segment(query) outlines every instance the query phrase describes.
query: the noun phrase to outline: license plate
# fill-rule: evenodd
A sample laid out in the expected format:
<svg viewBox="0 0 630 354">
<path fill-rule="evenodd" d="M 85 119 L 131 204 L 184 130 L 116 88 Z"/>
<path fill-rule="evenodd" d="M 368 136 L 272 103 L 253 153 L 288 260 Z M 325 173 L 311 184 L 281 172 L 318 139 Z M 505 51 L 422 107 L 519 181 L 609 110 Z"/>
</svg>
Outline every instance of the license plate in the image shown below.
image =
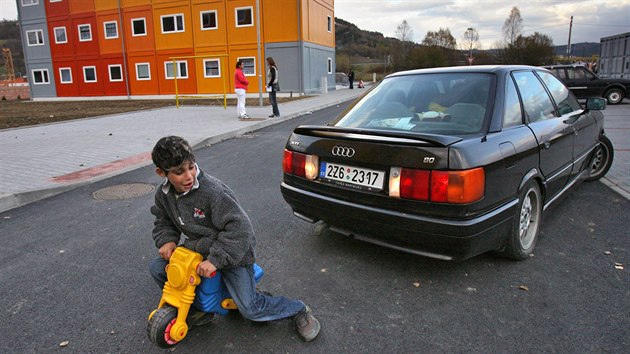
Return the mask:
<svg viewBox="0 0 630 354">
<path fill-rule="evenodd" d="M 381 171 L 362 168 L 327 162 L 321 162 L 319 175 L 320 179 L 331 181 L 345 185 L 356 186 L 362 189 L 375 190 L 382 190 L 385 177 L 385 172 Z"/>
</svg>

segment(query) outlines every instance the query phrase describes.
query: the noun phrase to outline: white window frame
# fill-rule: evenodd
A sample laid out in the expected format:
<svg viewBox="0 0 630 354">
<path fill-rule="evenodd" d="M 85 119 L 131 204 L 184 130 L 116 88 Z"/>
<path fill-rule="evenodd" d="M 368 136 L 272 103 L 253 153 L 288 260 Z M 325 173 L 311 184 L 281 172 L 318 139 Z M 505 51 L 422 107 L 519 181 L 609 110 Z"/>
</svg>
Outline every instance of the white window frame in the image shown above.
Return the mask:
<svg viewBox="0 0 630 354">
<path fill-rule="evenodd" d="M 106 40 L 110 39 L 114 39 L 119 38 L 119 34 L 117 21 L 106 21 L 108 22 L 103 22 L 104 36 L 104 37 Z M 115 36 L 108 36 L 107 29 L 107 25 L 109 24 L 114 24 L 115 32 L 116 32 Z"/>
<path fill-rule="evenodd" d="M 53 31 L 56 45 L 57 44 L 63 44 L 68 43 L 68 41 L 67 30 L 65 26 L 59 26 L 61 27 L 57 27 L 53 28 Z M 65 41 L 59 41 L 57 37 L 57 30 L 63 30 L 64 38 L 65 36 Z"/>
<path fill-rule="evenodd" d="M 60 2 L 63 0 L 49 0 L 50 3 Z"/>
<path fill-rule="evenodd" d="M 214 30 L 218 29 L 218 17 L 217 10 L 210 10 L 206 11 L 201 11 L 200 14 L 200 28 L 202 31 L 209 30 Z M 209 27 L 205 28 L 203 22 L 203 18 L 204 14 L 210 14 L 214 13 L 215 25 L 214 27 Z"/>
<path fill-rule="evenodd" d="M 41 46 L 45 44 L 43 29 L 36 29 L 34 30 L 29 30 L 25 31 L 26 35 L 27 42 L 27 46 Z M 29 36 L 29 33 L 35 33 L 36 35 L 36 43 L 31 43 Z"/>
<path fill-rule="evenodd" d="M 255 76 L 256 74 L 256 57 L 250 56 L 252 57 L 237 57 L 237 61 L 239 60 L 244 61 L 242 60 L 247 60 L 252 59 L 253 61 L 253 66 L 254 72 L 252 73 L 246 73 L 244 69 L 243 72 L 244 76 Z"/>
<path fill-rule="evenodd" d="M 59 71 L 59 75 L 60 83 L 63 84 L 71 84 L 73 83 L 72 74 L 72 68 L 70 67 L 61 67 L 57 70 Z M 68 71 L 70 76 L 70 80 L 68 81 L 64 81 L 62 71 L 66 70 Z"/>
<path fill-rule="evenodd" d="M 21 3 L 22 7 L 32 6 L 37 5 L 39 4 L 39 0 L 21 0 Z"/>
<path fill-rule="evenodd" d="M 204 67 L 203 65 L 204 73 L 204 78 L 217 78 L 221 77 L 221 62 L 219 58 L 213 58 L 211 59 L 204 59 L 203 61 Z M 206 64 L 209 62 L 217 62 L 218 74 L 216 75 L 208 75 L 206 69 Z"/>
<path fill-rule="evenodd" d="M 178 67 L 177 74 L 177 78 L 180 79 L 188 79 L 188 64 L 187 60 L 179 60 L 181 61 L 176 61 L 175 63 Z M 165 74 L 165 79 L 169 80 L 173 80 L 175 75 L 169 77 L 168 72 L 168 66 L 173 64 L 173 61 L 166 61 L 164 62 Z M 186 73 L 186 76 L 182 76 L 181 73 L 182 72 L 181 67 L 182 64 L 184 64 Z M 175 68 L 173 68 L 173 74 L 175 74 Z"/>
<path fill-rule="evenodd" d="M 235 25 L 237 28 L 242 27 L 250 27 L 254 26 L 254 11 L 252 6 L 248 6 L 244 7 L 239 7 L 235 8 Z M 240 25 L 238 23 L 238 11 L 241 10 L 246 10 L 248 9 L 251 13 L 251 22 L 250 24 Z"/>
<path fill-rule="evenodd" d="M 112 82 L 122 82 L 123 80 L 123 74 L 122 65 L 120 64 L 110 64 L 112 65 L 108 65 L 109 81 Z M 113 79 L 112 76 L 112 68 L 116 68 L 115 67 L 119 68 L 120 72 L 120 79 Z"/>
<path fill-rule="evenodd" d="M 87 23 L 85 24 L 81 24 L 77 25 L 79 40 L 81 42 L 83 42 L 92 41 L 92 37 L 91 24 Z M 89 39 L 83 39 L 81 33 L 81 27 L 87 26 L 89 30 Z"/>
<path fill-rule="evenodd" d="M 146 81 L 151 80 L 151 74 L 150 63 L 148 62 L 143 62 L 141 63 L 137 63 L 135 64 L 136 72 L 136 80 L 139 81 Z M 146 65 L 147 67 L 148 77 L 146 78 L 140 78 L 139 76 L 138 67 L 142 65 Z"/>
<path fill-rule="evenodd" d="M 332 33 L 332 26 L 333 28 L 332 22 L 332 18 L 331 16 L 327 16 L 327 31 L 330 33 Z"/>
<path fill-rule="evenodd" d="M 142 36 L 147 36 L 147 31 L 146 18 L 144 17 L 140 18 L 132 18 L 131 21 L 131 27 L 132 35 L 133 37 Z M 135 29 L 134 22 L 136 22 L 137 21 L 143 21 L 144 33 L 139 34 L 135 33 Z"/>
<path fill-rule="evenodd" d="M 163 35 L 164 34 L 168 34 L 185 32 L 185 23 L 184 14 L 182 13 L 177 13 L 179 14 L 174 14 L 164 15 L 160 16 L 161 30 Z M 164 20 L 168 18 L 172 18 L 174 22 L 174 30 L 172 31 L 168 31 L 168 32 L 164 30 Z M 181 29 L 177 29 L 178 23 L 177 18 L 181 16 Z"/>
<path fill-rule="evenodd" d="M 32 71 L 33 85 L 45 85 L 50 84 L 50 77 L 48 71 L 48 69 L 44 68 L 40 68 L 42 69 L 33 69 Z M 35 75 L 36 72 L 40 72 L 43 81 L 41 82 L 37 82 Z"/>
<path fill-rule="evenodd" d="M 328 74 L 332 74 L 333 72 L 333 65 L 332 58 L 327 58 L 327 72 Z"/>
<path fill-rule="evenodd" d="M 94 83 L 98 82 L 96 67 L 97 66 L 83 66 L 83 71 L 84 83 Z M 86 69 L 93 69 L 94 71 L 94 80 L 90 80 L 90 81 L 87 80 Z"/>
</svg>

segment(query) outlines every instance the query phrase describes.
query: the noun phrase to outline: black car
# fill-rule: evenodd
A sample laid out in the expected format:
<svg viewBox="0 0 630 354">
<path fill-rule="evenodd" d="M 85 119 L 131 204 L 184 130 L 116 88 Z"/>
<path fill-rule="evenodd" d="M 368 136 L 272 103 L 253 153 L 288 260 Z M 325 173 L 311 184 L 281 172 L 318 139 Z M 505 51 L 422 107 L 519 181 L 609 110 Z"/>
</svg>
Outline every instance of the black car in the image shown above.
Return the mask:
<svg viewBox="0 0 630 354">
<path fill-rule="evenodd" d="M 557 65 L 545 67 L 555 75 L 573 92 L 575 96 L 581 99 L 591 97 L 602 97 L 606 98 L 609 104 L 617 104 L 622 102 L 625 97 L 630 93 L 630 80 L 626 79 L 601 78 L 583 66 L 577 65 Z"/>
<path fill-rule="evenodd" d="M 294 129 L 284 150 L 282 195 L 297 216 L 310 222 L 324 221 L 334 231 L 380 245 L 425 256 L 449 260 L 465 259 L 492 250 L 514 259 L 525 259 L 531 254 L 536 243 L 543 211 L 579 181 L 600 179 L 612 165 L 613 151 L 611 142 L 604 134 L 604 120 L 601 111 L 607 103 L 601 98 L 588 99 L 584 108 L 563 84 L 546 69 L 526 66 L 468 66 L 407 71 L 389 75 L 326 126 L 300 126 Z"/>
</svg>

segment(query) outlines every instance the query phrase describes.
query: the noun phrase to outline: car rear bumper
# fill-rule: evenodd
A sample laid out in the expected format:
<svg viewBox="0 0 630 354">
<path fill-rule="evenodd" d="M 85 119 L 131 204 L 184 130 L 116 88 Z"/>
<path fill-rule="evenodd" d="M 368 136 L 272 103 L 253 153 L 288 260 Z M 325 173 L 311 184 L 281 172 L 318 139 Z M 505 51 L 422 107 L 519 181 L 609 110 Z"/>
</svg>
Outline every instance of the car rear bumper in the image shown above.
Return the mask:
<svg viewBox="0 0 630 354">
<path fill-rule="evenodd" d="M 488 251 L 500 248 L 511 226 L 518 200 L 514 200 L 479 217 L 463 220 L 455 220 L 427 217 L 357 204 L 307 191 L 282 183 L 281 187 L 282 195 L 297 216 L 311 222 L 322 220 L 331 226 L 331 230 L 365 241 L 407 252 L 429 257 L 447 260 L 463 260 Z"/>
</svg>

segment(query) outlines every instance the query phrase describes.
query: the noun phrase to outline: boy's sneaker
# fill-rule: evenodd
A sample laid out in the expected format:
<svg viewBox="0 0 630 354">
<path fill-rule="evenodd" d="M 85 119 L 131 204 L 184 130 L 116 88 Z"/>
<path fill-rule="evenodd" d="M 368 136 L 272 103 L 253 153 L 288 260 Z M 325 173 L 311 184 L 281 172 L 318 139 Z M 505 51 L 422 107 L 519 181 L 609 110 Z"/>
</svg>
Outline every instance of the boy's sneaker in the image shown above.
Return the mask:
<svg viewBox="0 0 630 354">
<path fill-rule="evenodd" d="M 317 337 L 320 331 L 321 326 L 318 320 L 313 316 L 312 311 L 309 306 L 304 305 L 306 307 L 293 317 L 295 328 L 297 332 L 303 340 L 307 342 L 311 341 Z"/>
<path fill-rule="evenodd" d="M 187 323 L 190 328 L 195 327 L 203 326 L 209 323 L 214 319 L 215 315 L 214 313 L 209 313 L 201 311 L 196 310 L 191 308 L 186 320 Z"/>
</svg>

